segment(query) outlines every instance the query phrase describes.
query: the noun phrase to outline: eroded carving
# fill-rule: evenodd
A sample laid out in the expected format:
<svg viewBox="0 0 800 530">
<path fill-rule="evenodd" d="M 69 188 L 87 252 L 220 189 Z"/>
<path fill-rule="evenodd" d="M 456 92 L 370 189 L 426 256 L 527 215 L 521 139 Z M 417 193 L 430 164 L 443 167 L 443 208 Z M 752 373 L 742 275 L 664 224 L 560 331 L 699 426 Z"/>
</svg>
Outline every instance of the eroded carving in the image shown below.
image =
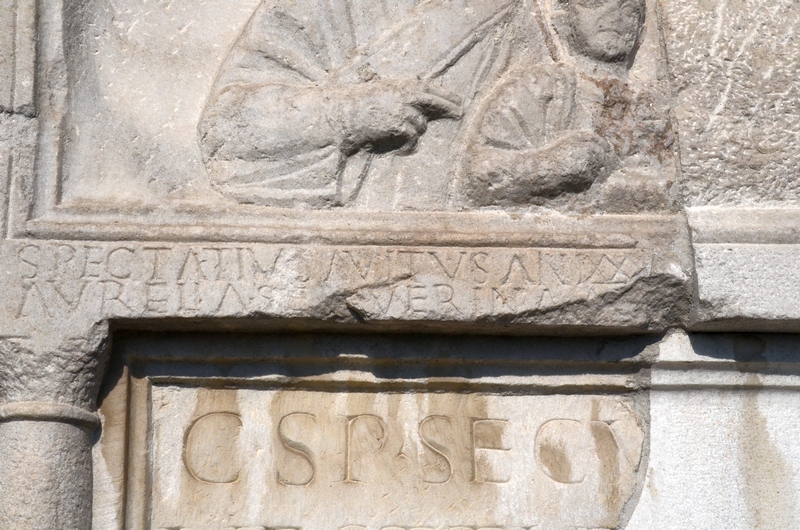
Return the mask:
<svg viewBox="0 0 800 530">
<path fill-rule="evenodd" d="M 100 380 L 105 369 L 108 356 L 109 337 L 107 323 L 87 324 L 81 329 L 82 322 L 76 319 L 62 328 L 53 325 L 50 329 L 38 330 L 36 336 L 0 337 L 0 405 L 11 404 L 34 404 L 30 411 L 43 417 L 52 416 L 54 420 L 60 416 L 68 420 L 72 418 L 78 423 L 87 423 L 95 408 L 100 386 Z M 64 329 L 71 324 L 71 329 Z M 85 411 L 85 418 L 80 411 Z"/>
<path fill-rule="evenodd" d="M 568 418 L 558 418 L 550 420 L 541 425 L 535 437 L 535 449 L 538 466 L 547 477 L 556 483 L 566 485 L 590 484 L 597 492 L 597 497 L 606 505 L 618 508 L 622 506 L 619 492 L 631 486 L 630 478 L 641 457 L 641 443 L 640 428 L 635 418 L 623 404 L 597 403 L 590 420 L 584 421 Z"/>
<path fill-rule="evenodd" d="M 200 142 L 214 185 L 224 194 L 246 203 L 319 208 L 345 205 L 369 209 L 443 209 L 464 207 L 528 205 L 587 190 L 621 170 L 617 178 L 639 190 L 637 206 L 621 194 L 610 199 L 621 209 L 664 209 L 670 201 L 658 190 L 642 201 L 648 187 L 658 189 L 660 176 L 671 169 L 671 132 L 667 111 L 649 89 L 631 89 L 626 78 L 641 43 L 647 8 L 644 0 L 554 0 L 541 4 L 516 0 L 407 1 L 387 4 L 356 0 L 337 0 L 313 11 L 283 0 L 265 0 L 258 8 L 221 69 L 200 124 Z"/>
<path fill-rule="evenodd" d="M 503 433 L 509 422 L 503 419 L 473 418 L 471 422 L 472 454 L 472 481 L 478 483 L 487 483 L 502 484 L 510 482 L 510 470 L 496 460 L 490 451 L 496 451 L 504 453 L 510 452 L 511 448 L 506 446 L 503 441 Z M 498 468 L 503 469 L 499 473 L 493 470 Z"/>
<path fill-rule="evenodd" d="M 419 435 L 421 443 L 430 451 L 433 457 L 428 463 L 423 463 L 422 471 L 424 475 L 422 480 L 427 483 L 436 484 L 444 484 L 451 480 L 453 473 L 453 467 L 451 451 L 446 444 L 447 431 L 452 429 L 452 421 L 448 416 L 437 415 L 427 417 L 419 423 Z M 428 456 L 423 454 L 422 458 Z"/>
<path fill-rule="evenodd" d="M 387 439 L 387 429 L 385 421 L 379 416 L 372 414 L 360 414 L 352 416 L 346 416 L 345 455 L 344 476 L 342 481 L 346 483 L 359 483 L 364 481 L 354 477 L 354 464 L 360 454 L 367 456 L 375 455 L 385 447 Z"/>
<path fill-rule="evenodd" d="M 293 486 L 305 486 L 311 483 L 316 475 L 316 467 L 312 450 L 306 445 L 292 437 L 291 426 L 295 424 L 295 430 L 302 432 L 302 425 L 309 422 L 318 423 L 315 415 L 302 412 L 295 412 L 284 416 L 278 423 L 277 434 L 281 444 L 286 450 L 298 458 L 288 459 L 291 466 L 287 466 L 288 470 L 282 473 L 279 468 L 276 472 L 277 481 L 281 484 Z"/>
<path fill-rule="evenodd" d="M 628 396 L 538 396 L 429 393 L 334 392 L 295 390 L 181 388 L 158 384 L 153 387 L 153 446 L 150 457 L 153 467 L 153 527 L 191 527 L 212 520 L 224 526 L 243 527 L 255 523 L 270 528 L 296 524 L 310 527 L 423 528 L 527 528 L 539 526 L 594 528 L 616 528 L 622 520 L 624 506 L 636 492 L 645 438 L 644 421 Z M 212 412 L 194 419 L 190 409 L 225 403 L 234 412 Z M 562 503 L 584 506 L 580 511 L 552 512 L 541 508 Z M 173 448 L 176 439 L 186 438 L 183 462 Z M 203 503 L 209 495 L 225 499 L 225 503 Z"/>
<path fill-rule="evenodd" d="M 0 112 L 13 112 L 32 117 L 35 112 L 35 101 L 34 82 L 35 78 L 37 21 L 37 4 L 35 0 L 3 0 L 0 4 Z"/>
<path fill-rule="evenodd" d="M 353 202 L 366 180 L 378 187 L 386 185 L 407 167 L 416 173 L 443 153 L 418 148 L 421 136 L 447 150 L 463 121 L 463 109 L 502 66 L 508 51 L 508 39 L 503 36 L 519 7 L 515 0 L 406 1 L 388 4 L 359 0 L 337 0 L 314 12 L 292 2 L 266 1 L 261 4 L 222 69 L 200 128 L 200 138 L 209 169 L 218 189 L 242 201 L 293 206 L 329 206 Z M 447 182 L 424 186 L 425 191 L 446 194 Z M 409 200 L 401 194 L 371 200 Z"/>
<path fill-rule="evenodd" d="M 0 528 L 36 527 L 41 528 L 90 528 L 92 516 L 91 503 L 92 494 L 91 451 L 93 433 L 100 424 L 100 418 L 95 412 L 101 379 L 108 354 L 108 327 L 104 324 L 93 325 L 76 318 L 70 322 L 48 322 L 31 333 L 0 337 L 0 500 Z M 4 316 L 0 325 L 8 325 L 8 313 L 1 312 Z"/>
<path fill-rule="evenodd" d="M 238 445 L 239 432 L 242 427 L 241 417 L 236 414 L 228 412 L 215 412 L 200 417 L 193 422 L 187 431 L 184 446 L 184 462 L 186 469 L 196 480 L 211 484 L 229 484 L 237 481 L 243 464 Z"/>
<path fill-rule="evenodd" d="M 631 117 L 632 94 L 626 83 L 626 76 L 640 42 L 646 11 L 645 0 L 555 0 L 553 20 L 558 31 L 549 39 L 552 62 L 528 58 L 512 69 L 504 81 L 488 98 L 478 116 L 475 136 L 467 148 L 465 192 L 476 205 L 527 203 L 535 200 L 588 190 L 597 179 L 607 176 L 619 163 L 618 157 L 631 154 L 638 146 L 632 145 L 640 116 Z"/>
<path fill-rule="evenodd" d="M 14 268 L 18 273 L 18 292 L 5 301 L 8 313 L 19 320 L 49 320 L 58 315 L 89 318 L 126 318 L 178 316 L 244 316 L 251 314 L 322 311 L 320 318 L 358 313 L 366 321 L 446 319 L 456 321 L 554 311 L 568 304 L 584 304 L 610 293 L 624 293 L 658 275 L 668 266 L 656 251 L 645 248 L 595 249 L 543 249 L 387 247 L 311 247 L 221 244 L 185 245 L 43 243 L 20 243 L 13 253 Z M 635 316 L 648 319 L 649 326 L 659 323 L 653 314 Z"/>
</svg>

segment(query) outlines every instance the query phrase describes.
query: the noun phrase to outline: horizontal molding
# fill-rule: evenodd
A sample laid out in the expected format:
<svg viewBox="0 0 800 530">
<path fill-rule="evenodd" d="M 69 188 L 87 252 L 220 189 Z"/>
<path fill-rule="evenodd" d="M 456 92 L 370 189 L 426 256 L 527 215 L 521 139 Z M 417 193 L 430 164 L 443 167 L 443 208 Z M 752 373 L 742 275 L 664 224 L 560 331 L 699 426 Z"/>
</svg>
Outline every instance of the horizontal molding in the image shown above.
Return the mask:
<svg viewBox="0 0 800 530">
<path fill-rule="evenodd" d="M 19 421 L 32 421 L 65 423 L 86 428 L 94 429 L 100 426 L 100 419 L 98 415 L 77 407 L 65 404 L 38 402 L 17 402 L 0 406 L 0 423 Z"/>
<path fill-rule="evenodd" d="M 800 362 L 739 362 L 727 360 L 713 360 L 707 357 L 697 356 L 695 361 L 662 361 L 653 365 L 650 374 L 650 388 L 654 390 L 722 390 L 726 389 L 737 390 L 782 390 L 795 391 L 800 390 Z"/>
<path fill-rule="evenodd" d="M 800 244 L 800 207 L 736 207 L 711 207 L 686 209 L 694 244 Z"/>
<path fill-rule="evenodd" d="M 678 239 L 688 239 L 684 217 L 677 215 L 604 215 L 588 216 L 566 215 L 514 215 L 502 212 L 367 212 L 341 210 L 306 212 L 302 211 L 258 209 L 253 211 L 244 210 L 239 213 L 222 215 L 218 212 L 200 210 L 184 214 L 159 212 L 158 216 L 119 215 L 57 211 L 27 222 L 21 237 L 70 240 L 203 242 L 256 242 L 290 244 L 342 244 L 367 245 L 520 247 L 601 249 L 614 248 L 638 248 L 668 245 Z"/>
</svg>

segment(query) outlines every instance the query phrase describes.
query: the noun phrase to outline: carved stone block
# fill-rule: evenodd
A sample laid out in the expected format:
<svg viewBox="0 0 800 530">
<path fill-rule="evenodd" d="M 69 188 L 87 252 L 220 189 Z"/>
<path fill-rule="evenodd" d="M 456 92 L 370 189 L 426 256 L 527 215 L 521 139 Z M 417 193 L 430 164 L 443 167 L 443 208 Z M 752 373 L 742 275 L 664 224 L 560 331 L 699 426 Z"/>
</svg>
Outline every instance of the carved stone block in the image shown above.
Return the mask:
<svg viewBox="0 0 800 530">
<path fill-rule="evenodd" d="M 798 257 L 798 6 L 791 0 L 186 0 L 0 0 L 0 530 L 543 530 L 797 527 L 794 492 L 800 491 L 787 432 L 775 417 L 793 420 L 778 394 L 800 388 L 795 337 L 706 337 L 693 332 L 800 331 Z M 739 466 L 733 479 L 742 495 L 726 492 L 726 470 Z M 723 517 L 708 512 L 727 503 L 735 506 Z"/>
<path fill-rule="evenodd" d="M 596 357 L 597 342 L 461 339 L 303 335 L 229 339 L 219 337 L 187 338 L 135 336 L 121 340 L 100 413 L 105 427 L 96 451 L 96 528 L 167 529 L 275 528 L 368 530 L 405 528 L 448 529 L 618 528 L 631 514 L 647 459 L 647 404 L 645 355 L 614 365 L 619 356 L 642 354 L 646 341 L 621 341 Z M 545 360 L 565 354 L 579 364 L 594 356 L 593 373 L 580 378 L 547 372 Z M 499 351 L 491 369 L 482 367 L 488 351 Z"/>
<path fill-rule="evenodd" d="M 690 242 L 676 192 L 677 158 L 663 79 L 665 59 L 660 46 L 656 7 L 643 0 L 526 2 L 521 0 L 406 1 L 388 5 L 358 0 L 336 0 L 309 7 L 285 0 L 218 2 L 143 9 L 126 3 L 46 4 L 39 19 L 50 31 L 39 40 L 44 68 L 65 69 L 66 79 L 46 78 L 34 174 L 22 176 L 12 197 L 10 231 L 52 241 L 7 248 L 18 274 L 7 298 L 17 319 L 45 318 L 64 308 L 90 322 L 102 318 L 235 317 L 266 316 L 344 321 L 512 324 L 554 329 L 658 331 L 685 321 L 692 283 Z M 126 245 L 68 243 L 74 239 L 130 240 Z M 216 23 L 223 12 L 229 24 Z"/>
<path fill-rule="evenodd" d="M 35 96 L 36 32 L 37 18 L 36 0 L 3 0 L 0 4 L 0 112 L 11 112 L 24 114 L 30 116 L 35 112 Z"/>
<path fill-rule="evenodd" d="M 235 204 L 294 208 L 402 211 L 545 207 L 568 211 L 674 211 L 676 167 L 673 132 L 662 76 L 666 61 L 660 48 L 656 9 L 642 0 L 533 2 L 518 0 L 403 1 L 385 5 L 361 0 L 339 0 L 308 6 L 281 0 L 249 1 L 230 9 L 225 2 L 141 11 L 91 3 L 66 13 L 69 24 L 63 60 L 77 74 L 64 108 L 63 138 L 66 142 L 58 203 L 72 206 L 125 203 L 135 206 L 196 201 L 221 206 Z M 223 11 L 230 24 L 216 24 Z"/>
<path fill-rule="evenodd" d="M 299 320 L 304 319 L 355 324 L 366 329 L 372 324 L 399 326 L 413 322 L 441 328 L 480 324 L 488 329 L 510 324 L 532 328 L 592 328 L 657 330 L 679 321 L 687 308 L 684 287 L 689 277 L 674 265 L 680 257 L 660 252 L 640 242 L 619 241 L 620 246 L 579 249 L 408 246 L 322 246 L 308 247 L 253 244 L 79 244 L 68 242 L 31 242 L 7 247 L 4 258 L 12 275 L 2 303 L 11 319 L 6 324 L 19 334 L 60 315 L 90 323 L 93 319 L 234 318 Z"/>
</svg>

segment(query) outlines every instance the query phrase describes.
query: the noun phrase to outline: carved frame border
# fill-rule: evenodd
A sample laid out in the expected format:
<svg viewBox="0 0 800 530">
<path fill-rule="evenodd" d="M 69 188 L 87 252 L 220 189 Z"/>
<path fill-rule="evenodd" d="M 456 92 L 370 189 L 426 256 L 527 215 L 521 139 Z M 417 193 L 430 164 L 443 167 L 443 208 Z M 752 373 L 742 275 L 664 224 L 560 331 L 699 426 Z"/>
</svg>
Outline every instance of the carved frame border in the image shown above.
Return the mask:
<svg viewBox="0 0 800 530">
<path fill-rule="evenodd" d="M 79 211 L 59 205 L 63 127 L 69 95 L 68 76 L 64 42 L 68 37 L 64 9 L 72 0 L 38 0 L 37 103 L 40 123 L 36 145 L 34 174 L 13 182 L 9 207 L 9 229 L 13 237 L 68 240 L 213 241 L 258 242 L 293 244 L 320 243 L 338 245 L 451 245 L 501 247 L 522 246 L 560 248 L 630 248 L 648 245 L 648 241 L 673 240 L 676 234 L 687 231 L 683 215 L 536 215 L 493 210 L 468 212 L 355 212 L 346 210 L 314 211 L 282 209 L 241 205 L 229 215 L 214 208 L 192 212 L 173 210 L 159 212 L 159 221 L 146 220 L 148 211 Z"/>
<path fill-rule="evenodd" d="M 302 390 L 367 392 L 460 393 L 504 396 L 603 395 L 627 396 L 637 403 L 636 410 L 645 418 L 649 417 L 651 350 L 660 338 L 641 336 L 618 340 L 540 338 L 524 347 L 518 343 L 499 354 L 488 366 L 480 353 L 441 357 L 434 352 L 415 351 L 390 360 L 386 355 L 391 346 L 377 348 L 374 356 L 367 358 L 357 352 L 335 355 L 342 345 L 313 347 L 301 354 L 281 344 L 285 337 L 290 345 L 299 337 L 320 337 L 316 341 L 324 341 L 325 333 L 277 333 L 265 335 L 243 335 L 238 342 L 225 339 L 219 334 L 210 334 L 208 338 L 166 337 L 151 333 L 116 333 L 109 369 L 104 377 L 105 387 L 98 411 L 103 424 L 101 441 L 109 448 L 102 455 L 113 454 L 114 469 L 109 471 L 117 491 L 94 489 L 95 518 L 100 505 L 105 516 L 101 522 L 110 524 L 109 514 L 118 521 L 113 530 L 144 530 L 150 528 L 150 499 L 148 494 L 153 482 L 151 414 L 151 390 L 154 385 L 178 385 L 200 388 L 244 388 L 264 390 Z M 260 375 L 220 375 L 213 364 L 232 362 L 256 366 Z M 368 380 L 352 380 L 350 373 L 378 368 L 388 362 L 398 365 L 391 376 L 373 374 Z M 646 429 L 638 471 L 639 485 L 643 483 L 650 455 L 650 434 Z M 550 359 L 570 351 L 574 358 L 566 369 L 553 371 Z M 322 370 L 314 376 L 294 376 L 280 373 L 290 367 Z M 644 488 L 638 487 L 620 517 L 628 518 Z M 486 337 L 486 343 L 476 345 L 478 351 L 514 338 Z M 348 342 L 362 343 L 369 349 L 370 340 L 384 335 L 349 336 Z M 177 345 L 198 347 L 197 354 L 183 355 L 170 350 Z M 432 376 L 421 379 L 416 375 L 423 368 L 434 373 L 448 371 L 448 375 Z M 262 353 L 263 344 L 248 342 L 253 339 L 278 347 L 278 352 Z M 421 337 L 420 342 L 436 350 L 436 335 Z M 204 349 L 223 340 L 226 347 L 212 355 Z M 497 370 L 517 374 L 505 381 Z M 598 356 L 597 341 L 606 345 Z M 189 375 L 181 373 L 191 366 Z M 573 378 L 581 373 L 580 383 Z M 476 344 L 470 338 L 463 343 Z"/>
</svg>

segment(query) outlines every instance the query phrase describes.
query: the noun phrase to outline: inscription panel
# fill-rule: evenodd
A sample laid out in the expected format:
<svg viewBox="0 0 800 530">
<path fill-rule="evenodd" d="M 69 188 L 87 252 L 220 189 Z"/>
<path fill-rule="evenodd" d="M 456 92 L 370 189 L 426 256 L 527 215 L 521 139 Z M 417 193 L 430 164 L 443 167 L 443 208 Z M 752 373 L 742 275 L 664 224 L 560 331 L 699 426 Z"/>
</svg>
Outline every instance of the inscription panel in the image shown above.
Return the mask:
<svg viewBox="0 0 800 530">
<path fill-rule="evenodd" d="M 458 393 L 387 393 L 273 389 L 216 389 L 155 383 L 150 390 L 149 466 L 152 471 L 149 519 L 145 527 L 163 530 L 296 529 L 396 530 L 450 529 L 617 528 L 623 521 L 623 509 L 635 492 L 645 438 L 642 419 L 631 396 L 567 395 L 537 396 Z"/>
<path fill-rule="evenodd" d="M 365 246 L 308 246 L 255 244 L 89 243 L 36 241 L 15 243 L 0 248 L 0 261 L 10 273 L 6 298 L 0 304 L 15 323 L 51 322 L 56 315 L 93 321 L 103 318 L 121 319 L 250 317 L 312 318 L 324 321 L 377 322 L 481 322 L 490 324 L 617 326 L 642 330 L 666 328 L 677 317 L 674 308 L 687 303 L 687 275 L 674 258 L 647 247 L 591 249 L 548 248 Z M 677 289 L 673 305 L 665 306 L 657 296 L 649 296 L 664 286 Z"/>
<path fill-rule="evenodd" d="M 285 290 L 303 290 L 317 286 L 332 292 L 351 291 L 353 306 L 374 317 L 416 319 L 443 314 L 454 316 L 546 308 L 622 288 L 652 272 L 653 253 L 643 249 L 588 251 L 537 249 L 486 249 L 342 248 L 320 253 L 296 247 L 259 248 L 225 245 L 173 247 L 160 246 L 109 246 L 65 244 L 49 249 L 33 243 L 20 247 L 18 257 L 23 266 L 23 294 L 17 314 L 24 317 L 34 310 L 76 312 L 93 302 L 97 311 L 115 316 L 157 316 L 167 314 L 221 316 L 261 310 L 274 310 Z"/>
</svg>

